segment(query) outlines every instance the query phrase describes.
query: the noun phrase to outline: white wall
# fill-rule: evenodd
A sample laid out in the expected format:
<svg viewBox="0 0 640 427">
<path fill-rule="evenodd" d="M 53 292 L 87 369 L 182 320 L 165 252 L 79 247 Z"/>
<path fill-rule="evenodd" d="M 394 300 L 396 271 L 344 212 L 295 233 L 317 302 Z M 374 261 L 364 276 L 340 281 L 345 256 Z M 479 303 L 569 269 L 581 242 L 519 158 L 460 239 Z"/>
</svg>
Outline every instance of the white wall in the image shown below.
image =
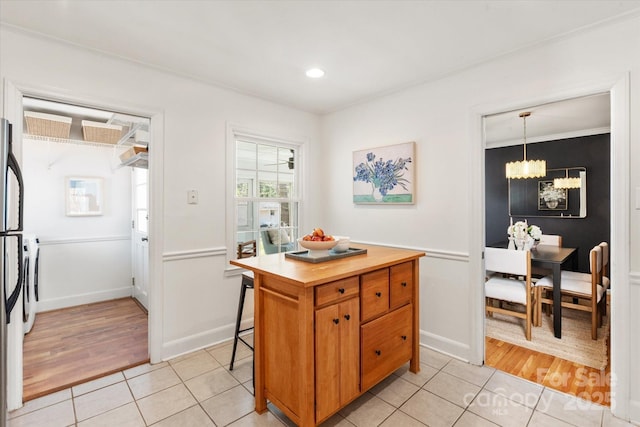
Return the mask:
<svg viewBox="0 0 640 427">
<path fill-rule="evenodd" d="M 636 18 L 539 46 L 524 53 L 511 55 L 454 75 L 328 115 L 322 119 L 323 163 L 331 163 L 333 173 L 324 177 L 326 197 L 323 213 L 325 227 L 333 232 L 351 236 L 352 240 L 384 243 L 422 249 L 428 253 L 421 263 L 421 342 L 466 360 L 474 360 L 474 347 L 478 347 L 474 327 L 482 317 L 477 287 L 482 286 L 481 277 L 473 278 L 473 262 L 479 262 L 479 248 L 471 248 L 471 241 L 482 241 L 483 230 L 472 229 L 475 191 L 483 176 L 472 176 L 475 151 L 469 148 L 482 144 L 481 133 L 475 126 L 474 116 L 479 109 L 489 110 L 501 105 L 516 108 L 530 106 L 593 86 L 623 78 L 630 71 L 631 91 L 631 143 L 629 184 L 633 194 L 630 211 L 630 256 L 631 272 L 620 272 L 623 283 L 615 283 L 621 294 L 629 293 L 629 300 L 618 302 L 616 314 L 631 311 L 636 314 L 640 298 L 640 210 L 634 210 L 637 196 L 634 189 L 640 186 L 640 83 L 640 18 Z M 351 203 L 351 173 L 352 151 L 401 142 L 416 141 L 417 193 L 415 206 L 356 206 Z M 622 337 L 628 336 L 632 343 L 621 347 L 630 354 L 617 355 L 615 368 L 629 373 L 629 394 L 617 402 L 618 408 L 640 421 L 640 367 L 635 361 L 640 360 L 640 336 L 634 332 L 640 329 L 640 314 L 630 316 L 631 324 L 612 324 Z M 629 201 L 629 195 L 614 187 L 612 196 Z M 469 256 L 478 253 L 478 261 Z M 476 134 L 479 140 L 470 140 Z"/>
<path fill-rule="evenodd" d="M 116 111 L 157 113 L 163 117 L 162 130 L 164 151 L 156 154 L 165 161 L 156 165 L 164 183 L 162 212 L 152 212 L 152 221 L 163 224 L 162 236 L 150 236 L 150 246 L 159 247 L 159 276 L 151 286 L 151 299 L 158 302 L 160 309 L 150 315 L 150 319 L 157 318 L 160 325 L 155 328 L 160 334 L 159 354 L 151 355 L 155 360 L 164 359 L 232 337 L 240 284 L 240 276 L 227 276 L 225 217 L 225 176 L 226 126 L 230 123 L 265 134 L 304 141 L 303 155 L 314 154 L 317 145 L 319 120 L 317 116 L 124 61 L 5 28 L 0 26 L 0 77 L 21 87 L 61 96 L 66 100 L 81 99 Z M 186 191 L 190 189 L 198 190 L 200 202 L 196 205 L 187 205 Z M 316 186 L 305 188 L 312 209 Z M 152 138 L 150 157 L 154 156 Z"/>
<path fill-rule="evenodd" d="M 118 151 L 115 147 L 104 147 L 48 142 L 32 139 L 24 139 L 22 146 L 22 169 L 25 186 L 25 232 L 38 235 L 41 245 L 38 312 L 131 295 L 131 278 L 132 274 L 130 237 L 131 223 L 131 168 L 118 168 Z M 103 179 L 103 214 L 99 216 L 71 217 L 65 214 L 65 177 L 98 177 Z"/>
<path fill-rule="evenodd" d="M 444 79 L 326 116 L 321 121 L 312 115 L 67 46 L 0 29 L 1 78 L 71 94 L 89 95 L 121 105 L 153 107 L 164 114 L 164 235 L 161 245 L 164 256 L 160 289 L 163 298 L 161 316 L 163 325 L 162 358 L 231 336 L 240 278 L 226 278 L 224 211 L 219 204 L 224 197 L 224 176 L 225 124 L 229 122 L 274 135 L 299 136 L 307 140 L 304 165 L 306 182 L 303 227 L 320 224 L 335 234 L 350 236 L 355 240 L 398 245 L 425 249 L 430 255 L 421 262 L 421 324 L 422 342 L 465 359 L 470 359 L 474 328 L 472 287 L 482 285 L 470 282 L 470 241 L 473 234 L 471 213 L 474 182 L 482 178 L 469 174 L 473 110 L 482 105 L 535 105 L 538 100 L 553 98 L 591 84 L 630 72 L 632 116 L 640 118 L 640 18 L 534 48 L 525 54 L 509 56 Z M 417 142 L 417 203 L 412 206 L 353 206 L 351 199 L 351 151 L 412 140 Z M 630 209 L 631 273 L 625 272 L 625 283 L 616 283 L 616 289 L 630 287 L 629 308 L 640 304 L 640 211 Z M 626 368 L 630 375 L 626 406 L 634 419 L 640 420 L 640 365 L 631 362 Z M 640 121 L 631 120 L 630 188 L 640 187 Z M 640 361 L 640 338 L 631 333 L 630 353 L 625 360 Z M 186 205 L 186 189 L 199 189 L 200 205 Z M 634 314 L 629 325 L 613 325 L 633 331 L 640 329 L 640 315 Z M 331 174 L 326 174 L 326 165 L 331 164 Z"/>
</svg>

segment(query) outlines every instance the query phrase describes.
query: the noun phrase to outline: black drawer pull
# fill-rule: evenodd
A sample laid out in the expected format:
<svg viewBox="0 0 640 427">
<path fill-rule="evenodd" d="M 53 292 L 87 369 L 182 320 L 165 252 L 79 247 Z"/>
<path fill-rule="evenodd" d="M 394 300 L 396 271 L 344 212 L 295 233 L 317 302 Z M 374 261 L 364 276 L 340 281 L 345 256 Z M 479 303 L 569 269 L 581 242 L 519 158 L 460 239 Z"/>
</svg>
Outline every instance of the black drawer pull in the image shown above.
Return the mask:
<svg viewBox="0 0 640 427">
<path fill-rule="evenodd" d="M 403 335 L 401 336 L 402 340 L 406 340 L 407 338 L 407 336 L 405 335 Z"/>
<path fill-rule="evenodd" d="M 339 322 L 339 318 L 334 318 L 336 319 L 333 319 L 334 324 L 338 324 Z"/>
<path fill-rule="evenodd" d="M 381 351 L 379 350 L 375 350 L 376 355 L 380 356 L 381 355 Z"/>
<path fill-rule="evenodd" d="M 339 288 L 338 291 L 340 294 L 344 294 L 345 293 L 345 289 L 343 288 Z"/>
<path fill-rule="evenodd" d="M 378 297 L 381 297 L 382 296 L 381 292 L 377 292 L 374 294 Z"/>
<path fill-rule="evenodd" d="M 347 320 L 350 320 L 350 316 L 351 315 L 347 314 L 343 317 Z"/>
<path fill-rule="evenodd" d="M 403 287 L 407 287 L 407 282 L 401 282 L 401 286 Z"/>
</svg>

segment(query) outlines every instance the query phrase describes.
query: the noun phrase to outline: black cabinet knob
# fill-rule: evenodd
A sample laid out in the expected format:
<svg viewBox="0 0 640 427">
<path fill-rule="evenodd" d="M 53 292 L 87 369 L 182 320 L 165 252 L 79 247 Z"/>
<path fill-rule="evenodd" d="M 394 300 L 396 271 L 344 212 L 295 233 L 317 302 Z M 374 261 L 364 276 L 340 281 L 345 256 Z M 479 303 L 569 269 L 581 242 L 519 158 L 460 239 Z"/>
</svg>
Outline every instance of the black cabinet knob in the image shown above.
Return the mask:
<svg viewBox="0 0 640 427">
<path fill-rule="evenodd" d="M 340 294 L 344 294 L 345 293 L 345 289 L 343 288 L 339 288 L 338 291 Z"/>
<path fill-rule="evenodd" d="M 379 350 L 375 350 L 376 355 L 380 356 L 381 355 L 381 351 Z"/>
<path fill-rule="evenodd" d="M 339 322 L 339 318 L 334 318 L 336 319 L 333 319 L 334 324 L 338 324 Z"/>
<path fill-rule="evenodd" d="M 347 314 L 343 317 L 347 320 L 350 320 L 350 316 L 351 315 Z"/>
<path fill-rule="evenodd" d="M 402 340 L 406 340 L 407 338 L 407 336 L 405 335 L 403 335 L 401 336 Z"/>
<path fill-rule="evenodd" d="M 401 286 L 403 287 L 407 287 L 407 282 L 401 282 Z"/>
<path fill-rule="evenodd" d="M 382 293 L 381 295 L 381 292 L 377 292 L 374 294 L 378 297 L 381 297 Z"/>
</svg>

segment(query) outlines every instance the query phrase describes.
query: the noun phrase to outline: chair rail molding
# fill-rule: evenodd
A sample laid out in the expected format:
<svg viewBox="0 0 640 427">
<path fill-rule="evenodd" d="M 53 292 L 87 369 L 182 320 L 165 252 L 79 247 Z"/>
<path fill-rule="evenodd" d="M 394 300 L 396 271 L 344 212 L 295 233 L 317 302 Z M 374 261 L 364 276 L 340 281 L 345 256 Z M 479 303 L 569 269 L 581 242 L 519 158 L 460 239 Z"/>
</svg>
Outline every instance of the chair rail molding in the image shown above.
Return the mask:
<svg viewBox="0 0 640 427">
<path fill-rule="evenodd" d="M 227 252 L 226 247 L 216 247 L 214 248 L 209 248 L 193 249 L 178 251 L 169 252 L 165 252 L 162 257 L 164 262 L 175 261 L 189 259 L 208 257 L 219 256 L 226 256 Z"/>
</svg>

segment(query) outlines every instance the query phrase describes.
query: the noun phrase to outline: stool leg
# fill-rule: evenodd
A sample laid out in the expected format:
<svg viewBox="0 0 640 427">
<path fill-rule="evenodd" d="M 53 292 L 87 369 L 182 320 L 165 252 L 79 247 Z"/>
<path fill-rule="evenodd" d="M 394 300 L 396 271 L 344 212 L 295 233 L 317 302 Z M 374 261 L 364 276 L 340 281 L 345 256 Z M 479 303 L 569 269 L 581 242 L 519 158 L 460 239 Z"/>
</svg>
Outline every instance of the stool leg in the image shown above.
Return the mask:
<svg viewBox="0 0 640 427">
<path fill-rule="evenodd" d="M 233 370 L 235 358 L 239 336 L 240 327 L 241 323 L 243 310 L 245 297 L 247 288 L 243 280 L 240 293 L 238 309 L 236 324 L 234 334 L 234 341 L 233 345 L 231 361 L 230 365 L 229 370 Z"/>
</svg>

